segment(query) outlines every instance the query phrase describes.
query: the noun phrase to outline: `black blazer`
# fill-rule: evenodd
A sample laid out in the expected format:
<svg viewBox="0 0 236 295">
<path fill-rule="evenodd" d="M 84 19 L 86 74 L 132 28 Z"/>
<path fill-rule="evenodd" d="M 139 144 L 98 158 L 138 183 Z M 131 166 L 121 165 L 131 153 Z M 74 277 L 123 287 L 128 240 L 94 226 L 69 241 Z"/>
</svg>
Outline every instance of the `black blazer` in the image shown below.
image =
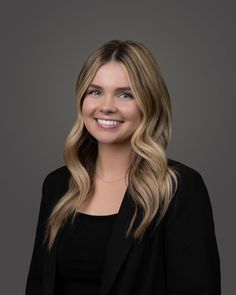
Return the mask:
<svg viewBox="0 0 236 295">
<path fill-rule="evenodd" d="M 105 260 L 101 291 L 100 295 L 187 295 L 217 295 L 221 294 L 220 271 L 220 262 L 216 239 L 212 210 L 208 193 L 206 187 L 200 174 L 195 170 L 177 161 L 168 160 L 169 165 L 173 166 L 180 172 L 179 186 L 162 221 L 156 229 L 152 231 L 152 226 L 148 229 L 140 243 L 130 237 L 126 238 L 125 233 L 130 221 L 134 208 L 127 190 L 125 194 L 116 220 L 114 225 Z M 53 207 L 68 188 L 70 173 L 65 165 L 50 173 L 45 179 L 43 185 L 40 209 L 32 257 L 26 285 L 26 295 L 55 295 L 56 251 L 62 228 L 58 234 L 52 249 L 49 255 L 46 246 L 42 246 L 43 233 L 46 221 Z"/>
</svg>

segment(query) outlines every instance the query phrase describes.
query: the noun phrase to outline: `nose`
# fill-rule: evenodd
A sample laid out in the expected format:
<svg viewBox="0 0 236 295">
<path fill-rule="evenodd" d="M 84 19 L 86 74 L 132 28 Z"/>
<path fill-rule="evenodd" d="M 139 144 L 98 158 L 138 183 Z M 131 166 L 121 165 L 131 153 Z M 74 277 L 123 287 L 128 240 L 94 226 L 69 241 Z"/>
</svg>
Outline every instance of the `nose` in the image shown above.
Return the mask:
<svg viewBox="0 0 236 295">
<path fill-rule="evenodd" d="M 105 97 L 101 100 L 101 104 L 99 106 L 99 111 L 101 111 L 103 113 L 113 113 L 117 111 L 117 107 L 114 101 L 113 97 L 109 96 L 106 97 Z"/>
</svg>

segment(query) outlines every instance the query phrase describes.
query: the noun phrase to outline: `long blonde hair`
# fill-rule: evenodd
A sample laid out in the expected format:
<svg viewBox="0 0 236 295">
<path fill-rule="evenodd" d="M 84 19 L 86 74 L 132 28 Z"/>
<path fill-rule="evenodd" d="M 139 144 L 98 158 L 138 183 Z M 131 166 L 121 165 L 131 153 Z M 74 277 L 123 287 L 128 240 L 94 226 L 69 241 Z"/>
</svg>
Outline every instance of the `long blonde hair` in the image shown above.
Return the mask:
<svg viewBox="0 0 236 295">
<path fill-rule="evenodd" d="M 78 113 L 77 119 L 65 142 L 64 157 L 65 163 L 71 174 L 68 191 L 62 197 L 53 209 L 48 221 L 45 236 L 45 242 L 48 237 L 48 249 L 50 250 L 60 227 L 64 225 L 71 215 L 75 216 L 82 204 L 94 190 L 95 161 L 97 156 L 97 145 L 96 140 L 91 140 L 92 137 L 85 128 L 81 112 L 82 105 L 85 94 L 97 71 L 101 66 L 111 61 L 115 61 L 123 64 L 128 72 L 131 83 L 131 87 L 138 105 L 143 115 L 141 123 L 131 137 L 132 157 L 132 165 L 128 172 L 128 191 L 133 201 L 135 209 L 126 235 L 132 234 L 134 239 L 140 239 L 153 220 L 158 224 L 164 215 L 177 188 L 177 171 L 168 166 L 166 151 L 171 135 L 172 125 L 171 103 L 167 88 L 154 58 L 148 49 L 139 42 L 114 40 L 106 43 L 89 56 L 81 70 L 76 86 L 76 90 Z M 133 228 L 139 207 L 143 210 L 142 219 L 137 228 Z"/>
</svg>

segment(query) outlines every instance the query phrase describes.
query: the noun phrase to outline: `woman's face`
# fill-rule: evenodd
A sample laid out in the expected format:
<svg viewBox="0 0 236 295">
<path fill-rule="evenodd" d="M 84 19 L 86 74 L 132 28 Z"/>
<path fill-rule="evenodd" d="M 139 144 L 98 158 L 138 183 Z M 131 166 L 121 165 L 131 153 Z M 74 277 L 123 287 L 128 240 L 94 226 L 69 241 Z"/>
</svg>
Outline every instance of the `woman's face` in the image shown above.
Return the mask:
<svg viewBox="0 0 236 295">
<path fill-rule="evenodd" d="M 130 143 L 130 138 L 140 123 L 142 116 L 142 114 L 137 104 L 135 97 L 131 90 L 131 86 L 128 74 L 123 64 L 113 61 L 104 65 L 99 68 L 86 92 L 82 106 L 82 115 L 85 126 L 90 134 L 97 140 L 98 144 L 117 144 Z"/>
</svg>

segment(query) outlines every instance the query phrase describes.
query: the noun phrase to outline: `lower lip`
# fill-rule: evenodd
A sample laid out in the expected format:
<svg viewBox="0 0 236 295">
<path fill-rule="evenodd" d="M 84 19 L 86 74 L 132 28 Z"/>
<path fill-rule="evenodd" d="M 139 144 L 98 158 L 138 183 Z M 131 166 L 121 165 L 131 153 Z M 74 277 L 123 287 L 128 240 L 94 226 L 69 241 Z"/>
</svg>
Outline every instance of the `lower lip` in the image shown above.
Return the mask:
<svg viewBox="0 0 236 295">
<path fill-rule="evenodd" d="M 105 125 L 99 124 L 97 120 L 95 119 L 96 122 L 99 127 L 107 129 L 111 129 L 118 128 L 123 122 L 118 125 Z"/>
</svg>

